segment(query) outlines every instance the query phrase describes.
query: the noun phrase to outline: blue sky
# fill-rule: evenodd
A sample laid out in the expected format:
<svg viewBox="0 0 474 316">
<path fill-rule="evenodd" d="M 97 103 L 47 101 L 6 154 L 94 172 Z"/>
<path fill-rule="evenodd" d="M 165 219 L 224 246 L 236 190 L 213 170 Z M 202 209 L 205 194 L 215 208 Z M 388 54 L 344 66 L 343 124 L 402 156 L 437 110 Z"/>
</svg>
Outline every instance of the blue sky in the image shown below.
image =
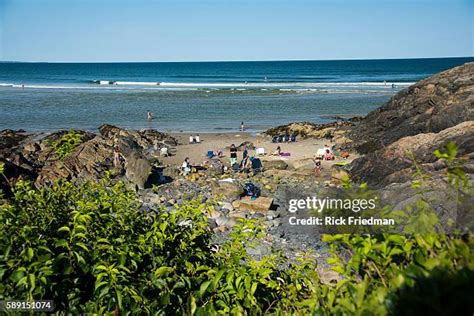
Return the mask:
<svg viewBox="0 0 474 316">
<path fill-rule="evenodd" d="M 276 60 L 299 59 L 354 59 L 474 56 L 474 0 L 311 0 L 148 0 L 0 0 L 0 60 L 35 61 L 188 61 L 215 60 Z"/>
</svg>

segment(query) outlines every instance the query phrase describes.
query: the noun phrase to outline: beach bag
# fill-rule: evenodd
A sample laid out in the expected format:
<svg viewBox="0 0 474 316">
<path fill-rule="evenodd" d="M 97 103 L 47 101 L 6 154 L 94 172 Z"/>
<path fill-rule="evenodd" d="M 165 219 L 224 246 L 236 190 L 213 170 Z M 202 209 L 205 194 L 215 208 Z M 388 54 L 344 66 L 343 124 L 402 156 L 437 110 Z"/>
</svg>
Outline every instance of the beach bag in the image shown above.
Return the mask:
<svg viewBox="0 0 474 316">
<path fill-rule="evenodd" d="M 260 171 L 262 167 L 262 163 L 260 159 L 258 158 L 255 158 L 251 159 L 251 165 L 253 170 L 256 171 Z"/>
<path fill-rule="evenodd" d="M 254 199 L 258 198 L 260 195 L 260 188 L 254 184 L 250 182 L 249 182 L 244 185 L 244 191 L 246 196 L 251 196 L 253 200 Z"/>
<path fill-rule="evenodd" d="M 214 151 L 210 150 L 207 152 L 207 156 L 209 160 L 210 159 L 214 157 Z"/>
</svg>

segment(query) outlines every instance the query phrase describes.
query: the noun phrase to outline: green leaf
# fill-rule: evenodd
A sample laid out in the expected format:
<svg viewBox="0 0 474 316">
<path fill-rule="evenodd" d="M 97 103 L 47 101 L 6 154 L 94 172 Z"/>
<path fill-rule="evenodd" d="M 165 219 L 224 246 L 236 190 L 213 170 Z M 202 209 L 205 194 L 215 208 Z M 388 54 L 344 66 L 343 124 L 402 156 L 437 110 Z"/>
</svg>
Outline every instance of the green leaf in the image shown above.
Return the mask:
<svg viewBox="0 0 474 316">
<path fill-rule="evenodd" d="M 199 294 L 201 296 L 203 296 L 205 293 L 207 289 L 211 283 L 211 281 L 206 281 L 202 283 L 200 287 Z"/>
<path fill-rule="evenodd" d="M 68 232 L 68 233 L 70 232 L 70 228 L 68 226 L 64 226 L 60 228 L 59 227 L 58 232 Z"/>
<path fill-rule="evenodd" d="M 27 257 L 29 261 L 31 261 L 34 255 L 34 251 L 30 246 L 27 250 Z"/>
<path fill-rule="evenodd" d="M 173 271 L 173 268 L 164 266 L 159 268 L 154 272 L 156 273 L 154 273 L 156 277 L 160 277 L 161 276 L 169 273 Z"/>
</svg>

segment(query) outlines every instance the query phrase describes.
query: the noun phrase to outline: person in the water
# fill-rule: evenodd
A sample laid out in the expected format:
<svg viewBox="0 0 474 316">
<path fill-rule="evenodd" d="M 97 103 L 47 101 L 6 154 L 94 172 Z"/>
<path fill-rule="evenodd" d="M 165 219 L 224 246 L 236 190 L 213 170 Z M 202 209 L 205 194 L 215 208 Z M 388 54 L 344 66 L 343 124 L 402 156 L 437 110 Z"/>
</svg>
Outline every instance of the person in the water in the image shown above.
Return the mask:
<svg viewBox="0 0 474 316">
<path fill-rule="evenodd" d="M 149 111 L 147 111 L 147 120 L 150 121 L 153 119 L 152 113 Z"/>
</svg>

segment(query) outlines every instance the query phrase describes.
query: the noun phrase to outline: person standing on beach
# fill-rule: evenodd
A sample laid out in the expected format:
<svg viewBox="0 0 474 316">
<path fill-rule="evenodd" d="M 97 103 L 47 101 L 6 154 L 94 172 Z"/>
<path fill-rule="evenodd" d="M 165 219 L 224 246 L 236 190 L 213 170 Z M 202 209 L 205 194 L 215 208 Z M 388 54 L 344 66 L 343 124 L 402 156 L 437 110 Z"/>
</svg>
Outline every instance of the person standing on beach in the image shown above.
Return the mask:
<svg viewBox="0 0 474 316">
<path fill-rule="evenodd" d="M 235 145 L 236 144 L 232 144 L 230 148 L 230 160 L 231 168 L 236 162 L 237 164 L 237 149 Z"/>
<path fill-rule="evenodd" d="M 147 120 L 150 121 L 153 119 L 152 113 L 149 111 L 147 111 Z"/>
<path fill-rule="evenodd" d="M 245 130 L 244 126 L 244 122 L 242 120 L 240 127 L 240 131 L 244 132 L 243 131 Z"/>
</svg>

